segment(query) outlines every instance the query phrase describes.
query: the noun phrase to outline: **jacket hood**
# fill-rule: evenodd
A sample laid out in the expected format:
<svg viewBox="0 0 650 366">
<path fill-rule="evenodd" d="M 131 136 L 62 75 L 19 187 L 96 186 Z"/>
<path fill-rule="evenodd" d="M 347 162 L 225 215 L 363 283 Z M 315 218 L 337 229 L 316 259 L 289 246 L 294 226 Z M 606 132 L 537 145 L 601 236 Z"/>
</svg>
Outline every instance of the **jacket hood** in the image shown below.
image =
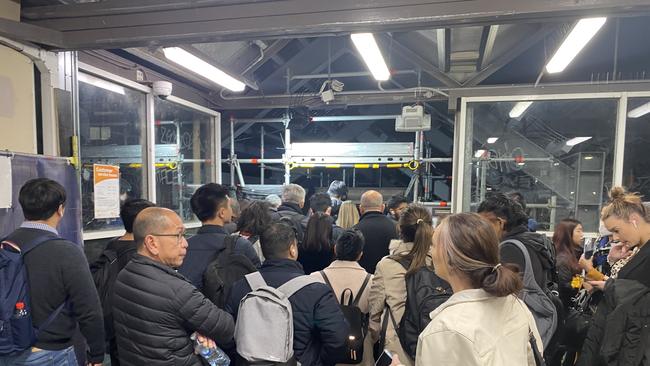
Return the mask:
<svg viewBox="0 0 650 366">
<path fill-rule="evenodd" d="M 554 250 L 552 242 L 549 238 L 542 234 L 530 232 L 526 230 L 518 230 L 516 229 L 506 235 L 503 240 L 504 241 L 511 239 L 519 240 L 527 247 L 538 253 L 543 265 L 546 270 L 554 267 Z"/>
<path fill-rule="evenodd" d="M 291 202 L 284 202 L 278 207 L 277 211 L 291 211 L 302 215 L 303 214 L 302 210 L 298 204 Z"/>
</svg>

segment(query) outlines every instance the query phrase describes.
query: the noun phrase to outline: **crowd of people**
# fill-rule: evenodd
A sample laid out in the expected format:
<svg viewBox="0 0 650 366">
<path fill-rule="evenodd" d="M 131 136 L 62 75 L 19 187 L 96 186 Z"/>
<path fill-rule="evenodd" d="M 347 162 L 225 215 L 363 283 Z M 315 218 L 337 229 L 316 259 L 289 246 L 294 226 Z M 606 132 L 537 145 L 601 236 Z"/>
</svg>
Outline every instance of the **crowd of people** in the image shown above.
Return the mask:
<svg viewBox="0 0 650 366">
<path fill-rule="evenodd" d="M 197 189 L 189 202 L 202 227 L 189 236 L 180 217 L 173 211 L 141 199 L 126 200 L 119 213 L 126 233 L 110 242 L 97 261 L 89 265 L 79 245 L 60 238 L 57 228 L 65 212 L 66 194 L 60 183 L 47 179 L 33 179 L 24 184 L 18 198 L 26 221 L 2 242 L 0 257 L 2 322 L 0 329 L 0 365 L 78 365 L 78 333 L 85 339 L 87 365 L 101 365 L 107 353 L 112 365 L 212 365 L 287 364 L 316 365 L 354 364 L 371 365 L 388 358 L 382 366 L 413 365 L 650 365 L 650 228 L 650 213 L 637 195 L 615 186 L 602 210 L 599 240 L 585 239 L 582 223 L 569 217 L 557 223 L 552 239 L 534 231 L 539 224 L 527 216 L 522 194 L 493 194 L 479 205 L 476 213 L 461 213 L 434 217 L 431 211 L 398 195 L 385 202 L 381 192 L 366 190 L 357 204 L 348 198 L 346 183 L 334 180 L 327 191 L 308 197 L 300 185 L 285 184 L 281 195 L 239 202 L 224 185 L 209 183 Z"/>
</svg>

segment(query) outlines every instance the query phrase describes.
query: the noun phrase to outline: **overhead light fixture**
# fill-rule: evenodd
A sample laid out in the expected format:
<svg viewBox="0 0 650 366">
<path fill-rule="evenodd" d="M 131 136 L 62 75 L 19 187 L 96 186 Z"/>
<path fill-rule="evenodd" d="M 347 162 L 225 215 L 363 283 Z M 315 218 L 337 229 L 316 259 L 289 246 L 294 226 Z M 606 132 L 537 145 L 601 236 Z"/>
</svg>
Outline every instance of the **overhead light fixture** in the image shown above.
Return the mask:
<svg viewBox="0 0 650 366">
<path fill-rule="evenodd" d="M 509 115 L 510 118 L 518 118 L 522 116 L 524 112 L 528 109 L 533 102 L 531 101 L 525 101 L 521 102 L 518 102 L 513 108 L 510 112 Z"/>
<path fill-rule="evenodd" d="M 164 54 L 167 59 L 205 78 L 234 92 L 241 92 L 245 90 L 246 85 L 242 82 L 227 74 L 221 70 L 187 51 L 179 47 L 168 47 L 163 49 Z"/>
<path fill-rule="evenodd" d="M 574 146 L 586 141 L 590 140 L 593 137 L 576 137 L 567 141 L 566 144 L 568 146 Z"/>
<path fill-rule="evenodd" d="M 487 139 L 487 143 L 489 144 L 493 144 L 497 142 L 499 138 L 497 137 L 490 137 Z"/>
<path fill-rule="evenodd" d="M 81 82 L 97 87 L 113 92 L 118 94 L 125 95 L 125 89 L 121 86 L 108 81 L 103 79 L 98 78 L 88 74 L 82 73 L 78 73 L 77 79 Z"/>
<path fill-rule="evenodd" d="M 484 156 L 486 152 L 486 150 L 482 149 L 478 150 L 477 150 L 474 156 L 476 158 L 480 158 Z"/>
<path fill-rule="evenodd" d="M 387 81 L 390 77 L 390 73 L 375 39 L 373 33 L 358 33 L 356 34 L 351 34 L 351 38 L 355 46 L 375 79 L 379 81 Z"/>
<path fill-rule="evenodd" d="M 606 22 L 607 18 L 603 17 L 596 18 L 590 18 L 582 19 L 577 23 L 546 66 L 546 71 L 549 73 L 557 73 L 563 71 L 569 64 L 594 36 Z"/>
<path fill-rule="evenodd" d="M 639 118 L 649 113 L 650 113 L 650 102 L 647 103 L 642 105 L 630 111 L 627 116 L 630 118 Z"/>
</svg>

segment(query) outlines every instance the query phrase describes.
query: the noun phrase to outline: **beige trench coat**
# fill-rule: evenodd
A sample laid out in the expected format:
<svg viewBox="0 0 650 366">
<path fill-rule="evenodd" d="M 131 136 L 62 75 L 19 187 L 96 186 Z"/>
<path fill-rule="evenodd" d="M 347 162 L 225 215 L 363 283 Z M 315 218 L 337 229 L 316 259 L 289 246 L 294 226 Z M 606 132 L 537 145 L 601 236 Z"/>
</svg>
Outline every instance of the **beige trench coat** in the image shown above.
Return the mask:
<svg viewBox="0 0 650 366">
<path fill-rule="evenodd" d="M 525 366 L 535 366 L 532 350 L 529 343 L 529 332 L 533 332 L 539 351 L 543 352 L 541 339 L 532 315 L 524 303 L 513 295 L 502 297 L 495 297 L 480 289 L 472 289 L 457 292 L 446 302 L 431 313 L 431 321 L 419 338 L 416 359 L 416 366 L 434 365 L 441 366 Z"/>
</svg>

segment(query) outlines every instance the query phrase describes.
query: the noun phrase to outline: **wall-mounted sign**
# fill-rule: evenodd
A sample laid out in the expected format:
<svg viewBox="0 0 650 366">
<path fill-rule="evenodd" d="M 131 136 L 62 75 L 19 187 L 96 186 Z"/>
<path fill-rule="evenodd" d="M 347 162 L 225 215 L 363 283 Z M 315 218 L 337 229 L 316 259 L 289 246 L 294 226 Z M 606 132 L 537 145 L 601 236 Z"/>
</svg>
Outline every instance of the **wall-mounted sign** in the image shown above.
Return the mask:
<svg viewBox="0 0 650 366">
<path fill-rule="evenodd" d="M 115 218 L 119 217 L 120 207 L 119 174 L 119 166 L 104 165 L 98 164 L 93 164 L 94 180 L 94 207 L 95 219 L 110 218 Z"/>
</svg>

